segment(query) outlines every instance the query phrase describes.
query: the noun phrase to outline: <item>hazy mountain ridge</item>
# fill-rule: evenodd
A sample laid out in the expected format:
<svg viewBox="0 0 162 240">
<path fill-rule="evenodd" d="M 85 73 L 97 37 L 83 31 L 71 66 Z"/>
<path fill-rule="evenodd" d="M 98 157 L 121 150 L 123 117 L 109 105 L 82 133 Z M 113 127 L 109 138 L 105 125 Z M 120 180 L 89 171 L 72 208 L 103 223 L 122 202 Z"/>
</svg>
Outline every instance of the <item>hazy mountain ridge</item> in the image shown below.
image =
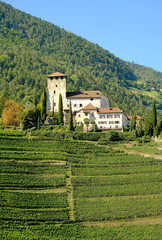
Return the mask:
<svg viewBox="0 0 162 240">
<path fill-rule="evenodd" d="M 108 51 L 101 48 L 101 47 L 62 29 L 55 25 L 47 22 L 15 9 L 7 4 L 0 2 L 0 20 L 1 32 L 0 43 L 1 47 L 0 52 L 0 90 L 5 89 L 8 91 L 11 97 L 24 104 L 31 101 L 35 89 L 40 96 L 42 86 L 46 84 L 46 76 L 55 71 L 59 71 L 68 74 L 68 90 L 72 91 L 77 90 L 102 90 L 109 98 L 112 106 L 118 106 L 128 113 L 135 111 L 139 113 L 143 113 L 145 106 L 149 106 L 152 102 L 152 97 L 141 94 L 132 92 L 132 88 L 145 89 L 145 81 L 151 78 L 153 82 L 157 85 L 159 89 L 162 88 L 162 73 L 157 72 L 152 69 L 132 63 L 128 63 L 116 57 Z M 160 98 L 156 99 L 161 109 Z M 149 86 L 147 83 L 147 91 Z"/>
</svg>

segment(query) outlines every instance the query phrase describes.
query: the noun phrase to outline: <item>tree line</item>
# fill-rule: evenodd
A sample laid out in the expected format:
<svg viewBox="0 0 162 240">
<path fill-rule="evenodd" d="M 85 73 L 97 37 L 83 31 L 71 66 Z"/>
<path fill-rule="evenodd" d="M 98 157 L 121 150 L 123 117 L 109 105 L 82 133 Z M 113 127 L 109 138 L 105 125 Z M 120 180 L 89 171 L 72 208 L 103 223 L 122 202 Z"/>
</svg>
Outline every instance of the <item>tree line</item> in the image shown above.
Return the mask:
<svg viewBox="0 0 162 240">
<path fill-rule="evenodd" d="M 59 108 L 58 113 L 54 113 L 54 103 L 53 105 L 52 114 L 51 112 L 48 116 L 47 111 L 47 91 L 45 87 L 43 89 L 39 104 L 36 93 L 33 96 L 33 103 L 31 104 L 29 109 L 26 109 L 19 104 L 17 103 L 13 100 L 9 99 L 7 94 L 5 91 L 1 91 L 0 94 L 0 124 L 3 126 L 21 126 L 21 129 L 29 129 L 34 127 L 36 129 L 40 129 L 42 124 L 46 121 L 47 117 L 51 118 L 56 121 L 54 122 L 53 120 L 53 124 L 57 124 L 63 126 L 64 124 L 64 120 L 63 103 L 62 96 L 63 95 L 59 94 Z M 70 101 L 69 113 L 69 117 L 68 121 L 69 125 L 69 131 L 73 131 L 74 129 L 73 123 L 72 108 L 71 103 Z"/>
<path fill-rule="evenodd" d="M 63 103 L 62 96 L 63 95 L 59 94 L 59 99 L 58 114 L 54 110 L 54 103 L 53 106 L 52 112 L 47 114 L 47 91 L 44 86 L 41 97 L 39 102 L 36 92 L 34 93 L 33 98 L 33 102 L 27 109 L 21 105 L 10 99 L 6 92 L 4 90 L 0 92 L 0 124 L 5 127 L 8 126 L 19 126 L 23 129 L 32 129 L 30 128 L 40 129 L 45 122 L 48 118 L 53 120 L 52 124 L 63 126 L 64 124 L 64 118 Z M 161 118 L 157 116 L 156 104 L 153 101 L 152 108 L 150 114 L 143 117 L 139 120 L 139 124 L 137 124 L 136 113 L 133 113 L 130 128 L 124 130 L 126 131 L 135 131 L 137 136 L 137 137 L 148 136 L 159 136 L 162 129 L 162 122 Z M 73 120 L 72 107 L 71 102 L 70 102 L 68 118 L 68 131 L 74 131 L 75 129 Z M 93 129 L 97 132 L 97 127 Z"/>
</svg>

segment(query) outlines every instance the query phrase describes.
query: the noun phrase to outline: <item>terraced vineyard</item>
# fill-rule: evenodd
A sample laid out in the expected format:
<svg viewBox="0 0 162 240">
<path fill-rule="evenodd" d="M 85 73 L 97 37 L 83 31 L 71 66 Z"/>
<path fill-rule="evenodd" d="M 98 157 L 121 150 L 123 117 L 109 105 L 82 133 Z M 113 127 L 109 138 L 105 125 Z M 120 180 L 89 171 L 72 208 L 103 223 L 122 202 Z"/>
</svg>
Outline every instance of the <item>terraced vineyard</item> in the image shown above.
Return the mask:
<svg viewBox="0 0 162 240">
<path fill-rule="evenodd" d="M 39 138 L 27 139 L 24 132 L 2 130 L 0 134 L 0 197 L 1 211 L 0 215 L 1 223 L 0 239 L 94 239 L 98 240 L 102 239 L 135 239 L 145 239 L 158 240 L 162 235 L 162 180 L 161 176 L 162 170 L 162 159 L 149 158 L 125 153 L 82 141 L 67 140 L 55 141 L 51 139 Z"/>
</svg>

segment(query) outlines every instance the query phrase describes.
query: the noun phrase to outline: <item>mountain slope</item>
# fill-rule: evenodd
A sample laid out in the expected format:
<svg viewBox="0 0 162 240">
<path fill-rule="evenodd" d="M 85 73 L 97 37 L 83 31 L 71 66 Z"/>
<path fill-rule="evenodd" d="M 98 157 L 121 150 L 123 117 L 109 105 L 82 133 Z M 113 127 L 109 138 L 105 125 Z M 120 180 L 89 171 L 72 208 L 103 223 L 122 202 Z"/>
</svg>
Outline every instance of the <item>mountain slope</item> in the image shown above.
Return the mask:
<svg viewBox="0 0 162 240">
<path fill-rule="evenodd" d="M 143 79 L 147 78 L 148 67 L 143 74 L 142 66 L 125 62 L 97 45 L 64 30 L 53 24 L 47 22 L 15 9 L 10 5 L 0 2 L 0 80 L 0 91 L 5 88 L 12 98 L 24 104 L 31 102 L 34 91 L 36 91 L 39 97 L 42 91 L 42 86 L 46 84 L 46 76 L 55 71 L 66 73 L 69 77 L 67 87 L 69 91 L 79 90 L 101 90 L 110 100 L 111 106 L 117 106 L 121 108 L 127 113 L 131 113 L 135 111 L 140 115 L 148 107 L 152 104 L 152 96 L 133 90 L 141 88 L 140 81 L 144 82 Z M 162 83 L 162 74 L 152 70 L 152 77 L 161 89 Z M 160 91 L 156 99 L 160 110 L 161 106 Z M 146 89 L 143 83 L 142 89 Z"/>
</svg>

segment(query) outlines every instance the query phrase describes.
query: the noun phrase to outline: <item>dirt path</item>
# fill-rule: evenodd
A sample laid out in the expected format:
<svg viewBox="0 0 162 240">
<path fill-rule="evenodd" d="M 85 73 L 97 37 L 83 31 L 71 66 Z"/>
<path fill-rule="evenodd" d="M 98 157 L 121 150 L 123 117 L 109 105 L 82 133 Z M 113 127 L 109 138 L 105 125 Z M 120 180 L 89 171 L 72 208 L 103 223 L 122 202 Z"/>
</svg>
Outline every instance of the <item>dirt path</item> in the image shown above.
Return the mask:
<svg viewBox="0 0 162 240">
<path fill-rule="evenodd" d="M 162 159 L 162 156 L 158 156 L 154 154 L 148 154 L 147 152 L 147 154 L 143 152 L 141 152 L 130 150 L 126 148 L 125 149 L 118 147 L 112 147 L 113 150 L 120 150 L 125 152 L 126 153 L 131 154 L 138 155 L 142 156 L 147 157 L 158 159 Z"/>
<path fill-rule="evenodd" d="M 149 225 L 158 224 L 162 225 L 162 216 L 157 216 L 157 217 L 141 218 L 133 219 L 133 220 L 117 221 L 112 221 L 96 222 L 83 222 L 82 225 L 87 226 L 113 226 L 130 225 Z"/>
</svg>

